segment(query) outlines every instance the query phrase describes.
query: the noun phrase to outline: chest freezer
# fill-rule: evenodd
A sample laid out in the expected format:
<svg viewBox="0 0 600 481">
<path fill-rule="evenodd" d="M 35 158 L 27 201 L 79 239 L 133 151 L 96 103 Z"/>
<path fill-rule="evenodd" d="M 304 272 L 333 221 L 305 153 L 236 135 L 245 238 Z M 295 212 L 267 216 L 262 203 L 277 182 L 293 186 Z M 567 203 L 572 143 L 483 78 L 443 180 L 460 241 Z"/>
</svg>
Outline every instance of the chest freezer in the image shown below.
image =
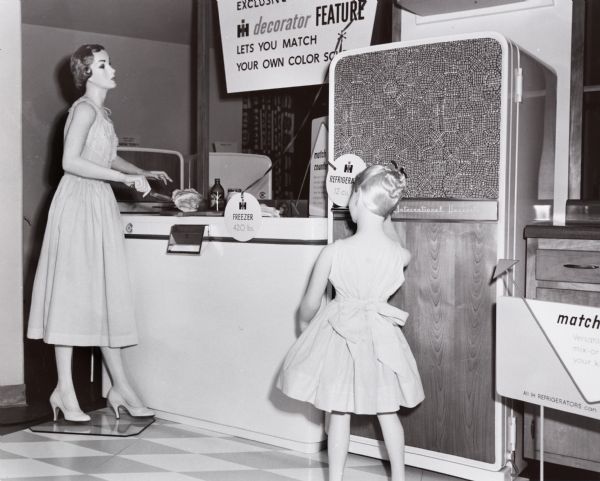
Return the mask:
<svg viewBox="0 0 600 481">
<path fill-rule="evenodd" d="M 327 241 L 326 219 L 289 218 L 264 218 L 257 236 L 247 242 L 238 242 L 232 238 L 222 217 L 184 216 L 122 215 L 128 266 L 132 284 L 139 340 L 138 345 L 123 349 L 124 362 L 130 379 L 145 402 L 160 417 L 220 432 L 305 452 L 316 452 L 324 447 L 323 414 L 311 405 L 288 398 L 275 388 L 275 380 L 286 353 L 299 334 L 296 313 L 315 261 Z M 196 242 L 200 251 L 174 251 L 169 248 L 175 230 L 201 236 Z"/>
</svg>

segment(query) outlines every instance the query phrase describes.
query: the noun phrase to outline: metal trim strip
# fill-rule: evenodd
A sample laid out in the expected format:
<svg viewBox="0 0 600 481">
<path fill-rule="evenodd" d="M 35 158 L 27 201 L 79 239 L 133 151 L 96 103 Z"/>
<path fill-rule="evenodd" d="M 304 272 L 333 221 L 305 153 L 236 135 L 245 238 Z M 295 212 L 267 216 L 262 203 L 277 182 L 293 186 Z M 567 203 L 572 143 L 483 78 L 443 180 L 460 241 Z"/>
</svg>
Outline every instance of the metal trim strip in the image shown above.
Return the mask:
<svg viewBox="0 0 600 481">
<path fill-rule="evenodd" d="M 204 241 L 229 243 L 252 244 L 283 245 L 327 245 L 327 240 L 325 239 L 314 240 L 294 239 L 259 238 L 243 242 L 238 241 L 232 237 L 210 236 L 205 236 Z M 125 239 L 156 240 L 169 240 L 169 235 L 143 234 L 125 234 Z"/>
</svg>

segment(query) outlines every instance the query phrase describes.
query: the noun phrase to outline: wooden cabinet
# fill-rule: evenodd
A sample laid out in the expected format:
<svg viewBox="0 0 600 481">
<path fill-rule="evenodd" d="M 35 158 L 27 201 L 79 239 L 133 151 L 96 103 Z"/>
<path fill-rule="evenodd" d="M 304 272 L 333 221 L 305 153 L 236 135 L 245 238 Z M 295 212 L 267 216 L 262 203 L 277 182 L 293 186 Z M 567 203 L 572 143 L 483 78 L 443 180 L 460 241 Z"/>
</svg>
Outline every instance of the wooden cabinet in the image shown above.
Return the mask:
<svg viewBox="0 0 600 481">
<path fill-rule="evenodd" d="M 408 312 L 410 317 L 403 331 L 416 359 L 425 390 L 426 400 L 414 409 L 401 409 L 400 414 L 404 428 L 407 446 L 493 464 L 496 456 L 493 350 L 493 317 L 495 298 L 495 287 L 490 281 L 497 257 L 496 252 L 497 223 L 493 222 L 443 222 L 407 221 L 394 223 L 398 229 L 401 225 L 406 247 L 412 252 L 412 259 L 405 272 L 406 282 L 389 302 Z M 353 416 L 351 431 L 353 435 L 369 439 L 383 439 L 375 416 Z M 340 215 L 334 222 L 333 239 L 345 238 L 352 233 L 352 228 L 345 217 Z"/>
<path fill-rule="evenodd" d="M 571 226 L 567 227 L 540 226 L 527 226 L 525 233 L 527 244 L 526 298 L 600 307 L 600 228 Z M 544 435 L 544 457 L 548 462 L 576 467 L 589 470 L 600 471 L 600 421 L 560 411 L 545 408 Z M 524 456 L 530 458 L 539 459 L 539 433 L 540 429 L 539 408 L 534 405 L 527 404 L 525 408 L 524 437 Z"/>
</svg>

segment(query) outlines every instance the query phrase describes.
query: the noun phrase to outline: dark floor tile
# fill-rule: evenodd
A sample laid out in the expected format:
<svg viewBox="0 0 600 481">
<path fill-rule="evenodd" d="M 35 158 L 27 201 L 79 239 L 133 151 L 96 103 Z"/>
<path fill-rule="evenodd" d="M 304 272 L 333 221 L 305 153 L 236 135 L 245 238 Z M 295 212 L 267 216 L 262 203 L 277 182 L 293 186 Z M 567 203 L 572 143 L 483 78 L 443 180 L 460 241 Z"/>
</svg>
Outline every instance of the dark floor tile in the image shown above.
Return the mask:
<svg viewBox="0 0 600 481">
<path fill-rule="evenodd" d="M 326 464 L 319 461 L 287 454 L 279 451 L 261 451 L 257 452 L 218 453 L 203 453 L 204 455 L 217 458 L 242 465 L 251 467 L 255 469 L 280 469 L 324 467 Z"/>
<path fill-rule="evenodd" d="M 87 474 L 124 473 L 160 472 L 165 470 L 148 465 L 116 456 L 106 455 L 108 456 L 94 456 L 82 457 L 60 458 L 50 458 L 38 459 L 41 461 L 75 471 Z"/>
<path fill-rule="evenodd" d="M 291 481 L 296 479 L 277 474 L 259 470 L 245 470 L 241 471 L 219 471 L 192 473 L 188 472 L 184 473 L 188 476 L 196 477 L 205 481 Z"/>
</svg>

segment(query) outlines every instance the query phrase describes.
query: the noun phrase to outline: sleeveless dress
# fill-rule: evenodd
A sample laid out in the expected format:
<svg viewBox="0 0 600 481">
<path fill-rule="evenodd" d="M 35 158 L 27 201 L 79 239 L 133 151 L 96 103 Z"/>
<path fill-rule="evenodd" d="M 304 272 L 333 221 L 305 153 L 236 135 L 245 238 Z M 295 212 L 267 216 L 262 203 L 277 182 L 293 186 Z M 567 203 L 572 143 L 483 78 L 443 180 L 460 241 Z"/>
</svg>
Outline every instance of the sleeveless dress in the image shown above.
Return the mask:
<svg viewBox="0 0 600 481">
<path fill-rule="evenodd" d="M 398 244 L 392 242 L 368 256 L 358 251 L 356 245 L 345 239 L 335 241 L 333 258 L 329 279 L 335 288 L 336 297 L 318 312 L 287 354 L 277 380 L 277 387 L 289 397 L 309 402 L 322 411 L 349 412 L 359 414 L 373 414 L 397 411 L 400 406 L 414 407 L 424 399 L 424 392 L 414 357 L 400 328 L 408 317 L 407 313 L 387 303 L 388 298 L 404 283 L 403 268 L 406 264 L 407 251 Z"/>
<path fill-rule="evenodd" d="M 120 214 L 115 197 L 108 182 L 65 173 L 62 178 L 52 200 L 35 278 L 27 334 L 27 338 L 42 339 L 48 344 L 121 347 L 138 343 L 132 296 L 126 261 L 124 239 Z M 96 115 L 87 135 L 81 157 L 109 169 L 116 154 L 118 139 L 106 112 L 85 97 L 81 97 L 70 108 L 64 131 L 66 138 L 75 107 L 83 101 L 95 109 Z"/>
</svg>

